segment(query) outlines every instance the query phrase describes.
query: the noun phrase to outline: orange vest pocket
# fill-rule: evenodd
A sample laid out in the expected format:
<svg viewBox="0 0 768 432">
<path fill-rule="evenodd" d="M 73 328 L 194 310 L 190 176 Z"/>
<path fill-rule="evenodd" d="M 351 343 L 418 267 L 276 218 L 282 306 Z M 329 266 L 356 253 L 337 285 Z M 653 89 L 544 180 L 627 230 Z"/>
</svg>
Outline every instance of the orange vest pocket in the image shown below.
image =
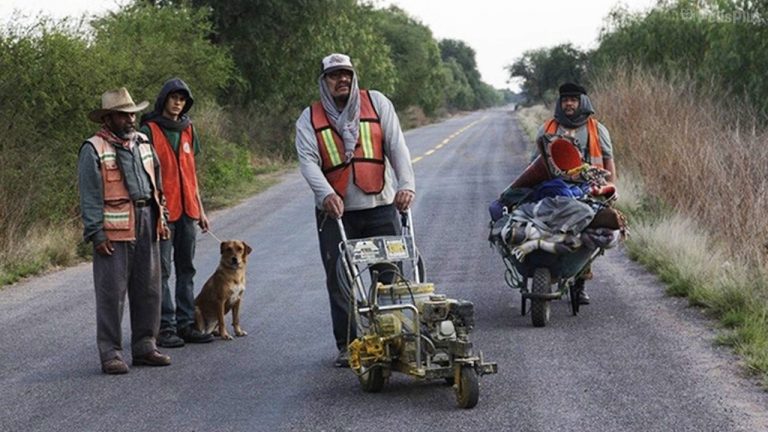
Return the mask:
<svg viewBox="0 0 768 432">
<path fill-rule="evenodd" d="M 120 201 L 118 202 L 109 202 L 105 203 L 103 226 L 104 230 L 130 230 L 133 225 L 132 201 Z"/>
<path fill-rule="evenodd" d="M 109 163 L 105 165 L 106 181 L 111 182 L 122 181 L 122 175 L 120 170 L 116 163 Z"/>
</svg>

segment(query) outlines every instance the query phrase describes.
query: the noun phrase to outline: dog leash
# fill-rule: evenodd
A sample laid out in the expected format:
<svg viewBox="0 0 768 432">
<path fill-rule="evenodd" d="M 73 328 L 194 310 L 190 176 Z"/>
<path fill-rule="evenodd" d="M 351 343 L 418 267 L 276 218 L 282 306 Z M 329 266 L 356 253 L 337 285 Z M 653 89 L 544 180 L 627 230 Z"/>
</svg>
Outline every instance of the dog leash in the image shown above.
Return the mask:
<svg viewBox="0 0 768 432">
<path fill-rule="evenodd" d="M 224 242 L 220 239 L 209 229 L 207 232 L 209 234 L 216 240 L 220 243 L 222 243 Z"/>
</svg>

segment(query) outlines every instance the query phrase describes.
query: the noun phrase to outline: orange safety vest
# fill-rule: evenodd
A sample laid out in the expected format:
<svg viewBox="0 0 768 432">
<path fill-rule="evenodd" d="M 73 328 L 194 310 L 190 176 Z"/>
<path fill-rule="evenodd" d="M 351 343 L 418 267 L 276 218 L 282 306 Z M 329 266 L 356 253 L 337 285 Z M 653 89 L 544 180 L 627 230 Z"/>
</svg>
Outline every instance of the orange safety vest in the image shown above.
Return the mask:
<svg viewBox="0 0 768 432">
<path fill-rule="evenodd" d="M 191 124 L 181 132 L 179 146 L 176 153 L 162 129 L 155 121 L 148 122 L 152 135 L 152 142 L 157 153 L 161 168 L 162 175 L 163 191 L 169 213 L 168 222 L 174 222 L 180 219 L 183 212 L 192 219 L 199 219 L 201 213 L 197 193 L 198 184 L 196 174 L 196 168 L 193 145 L 193 133 Z"/>
<path fill-rule="evenodd" d="M 588 162 L 592 165 L 600 168 L 604 168 L 602 153 L 599 140 L 598 125 L 598 121 L 592 117 L 589 117 L 586 123 L 588 139 L 587 146 L 589 157 Z M 557 132 L 558 124 L 554 118 L 549 120 L 545 125 L 545 134 L 554 134 Z"/>
<path fill-rule="evenodd" d="M 136 241 L 135 222 L 135 210 L 128 191 L 123 180 L 122 172 L 117 162 L 117 156 L 114 146 L 99 136 L 93 136 L 87 140 L 95 149 L 100 161 L 100 168 L 103 186 L 104 203 L 103 214 L 103 229 L 109 241 Z M 137 143 L 144 168 L 150 179 L 153 190 L 153 197 L 158 209 L 162 209 L 161 202 L 156 184 L 152 147 L 147 143 Z M 160 233 L 164 223 L 161 215 L 157 222 L 155 237 Z M 146 142 L 146 137 L 142 136 Z"/>
<path fill-rule="evenodd" d="M 359 137 L 354 152 L 353 158 L 349 162 L 345 161 L 345 150 L 343 141 L 340 135 L 330 123 L 321 102 L 314 102 L 311 107 L 311 122 L 315 132 L 321 158 L 321 168 L 326 178 L 337 194 L 343 198 L 345 196 L 350 174 L 352 172 L 354 184 L 367 194 L 377 194 L 383 191 L 385 167 L 383 148 L 383 136 L 379 117 L 371 102 L 368 90 L 360 90 L 360 114 Z"/>
</svg>

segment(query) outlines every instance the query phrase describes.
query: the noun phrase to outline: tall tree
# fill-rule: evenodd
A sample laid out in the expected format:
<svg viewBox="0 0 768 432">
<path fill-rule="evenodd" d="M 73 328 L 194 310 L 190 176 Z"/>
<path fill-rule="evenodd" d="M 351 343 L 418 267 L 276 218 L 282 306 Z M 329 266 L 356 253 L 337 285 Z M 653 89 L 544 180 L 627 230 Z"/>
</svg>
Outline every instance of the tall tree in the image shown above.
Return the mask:
<svg viewBox="0 0 768 432">
<path fill-rule="evenodd" d="M 448 65 L 452 79 L 449 84 L 457 87 L 447 92 L 454 94 L 461 99 L 449 100 L 449 105 L 461 109 L 477 109 L 493 105 L 501 102 L 501 95 L 481 80 L 475 57 L 475 51 L 463 41 L 451 39 L 444 39 L 439 42 L 442 60 Z M 471 96 L 467 95 L 463 87 L 465 81 L 471 90 Z"/>
<path fill-rule="evenodd" d="M 420 106 L 427 115 L 432 115 L 443 102 L 447 78 L 442 67 L 442 62 L 439 49 L 430 29 L 407 14 L 398 7 L 392 7 L 375 11 L 378 24 L 377 28 L 383 35 L 390 47 L 392 59 L 396 69 L 398 78 L 392 99 L 396 107 L 403 109 L 410 106 Z"/>
<path fill-rule="evenodd" d="M 550 48 L 544 48 L 527 51 L 512 64 L 506 67 L 511 78 L 519 77 L 523 79 L 522 87 L 529 97 L 538 100 L 546 99 L 549 93 L 558 87 L 562 82 L 571 81 L 583 83 L 586 77 L 586 67 L 587 57 L 585 53 L 575 48 L 570 44 L 563 44 Z"/>
<path fill-rule="evenodd" d="M 268 106 L 270 110 L 293 113 L 317 96 L 317 82 L 321 58 L 332 52 L 345 52 L 351 56 L 364 86 L 376 87 L 386 92 L 393 91 L 395 79 L 394 70 L 387 44 L 376 30 L 372 14 L 354 0 L 329 0 L 325 1 L 307 0 L 287 2 L 279 0 L 192 0 L 193 4 L 211 9 L 215 28 L 213 41 L 230 47 L 245 80 L 240 87 L 230 93 L 242 103 Z"/>
</svg>

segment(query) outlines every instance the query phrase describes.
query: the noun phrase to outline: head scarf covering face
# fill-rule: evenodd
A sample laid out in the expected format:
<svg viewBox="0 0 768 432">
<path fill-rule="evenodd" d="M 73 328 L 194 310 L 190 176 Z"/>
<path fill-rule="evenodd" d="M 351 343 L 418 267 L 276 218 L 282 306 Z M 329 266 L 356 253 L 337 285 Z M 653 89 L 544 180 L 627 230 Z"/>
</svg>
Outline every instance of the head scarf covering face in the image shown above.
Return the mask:
<svg viewBox="0 0 768 432">
<path fill-rule="evenodd" d="M 318 79 L 322 104 L 327 116 L 337 132 L 340 134 L 344 144 L 345 154 L 347 161 L 351 159 L 358 140 L 359 134 L 360 101 L 357 74 L 353 72 L 348 101 L 342 111 L 339 110 L 325 80 L 325 74 L 321 74 Z"/>
<path fill-rule="evenodd" d="M 562 108 L 562 100 L 564 96 L 559 97 L 555 107 L 554 117 L 559 124 L 567 128 L 574 129 L 583 126 L 587 121 L 590 115 L 595 113 L 591 100 L 586 94 L 579 94 L 580 100 L 579 107 L 572 116 L 567 116 Z"/>
</svg>

